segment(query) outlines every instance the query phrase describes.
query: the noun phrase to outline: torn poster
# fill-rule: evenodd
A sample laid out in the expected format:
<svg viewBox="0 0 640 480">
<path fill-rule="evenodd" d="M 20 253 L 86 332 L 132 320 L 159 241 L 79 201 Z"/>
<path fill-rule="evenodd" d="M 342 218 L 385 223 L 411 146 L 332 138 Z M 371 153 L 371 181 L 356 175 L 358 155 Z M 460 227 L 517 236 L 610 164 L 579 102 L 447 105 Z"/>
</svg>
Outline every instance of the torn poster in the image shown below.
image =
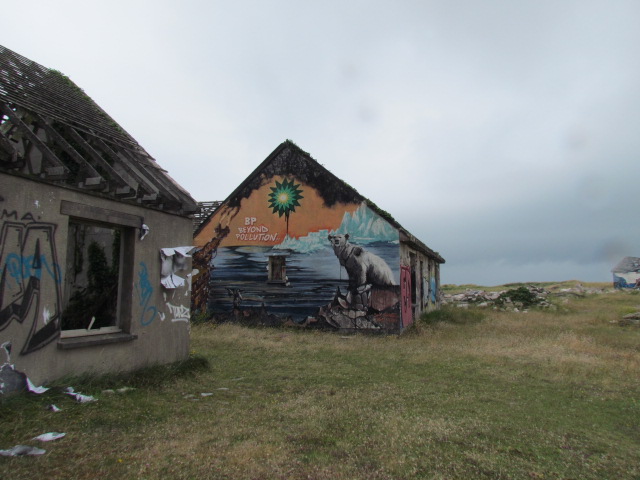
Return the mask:
<svg viewBox="0 0 640 480">
<path fill-rule="evenodd" d="M 146 237 L 150 230 L 148 226 L 147 225 L 143 223 L 140 228 L 141 232 L 140 233 L 139 240 L 141 240 L 141 241 Z"/>
<path fill-rule="evenodd" d="M 181 246 L 183 247 L 162 248 L 160 252 L 161 262 L 161 284 L 168 289 L 174 289 L 185 285 L 186 279 L 176 274 L 181 271 L 190 270 L 188 259 L 196 248 L 192 246 Z"/>
</svg>

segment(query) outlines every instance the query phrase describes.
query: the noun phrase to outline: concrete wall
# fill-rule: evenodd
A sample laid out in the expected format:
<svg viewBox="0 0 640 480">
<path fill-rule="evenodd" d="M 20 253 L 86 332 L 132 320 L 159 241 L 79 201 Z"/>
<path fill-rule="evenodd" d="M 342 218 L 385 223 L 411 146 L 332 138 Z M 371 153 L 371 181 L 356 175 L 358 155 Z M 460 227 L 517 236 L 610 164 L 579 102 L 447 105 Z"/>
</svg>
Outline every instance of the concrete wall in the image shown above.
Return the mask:
<svg viewBox="0 0 640 480">
<path fill-rule="evenodd" d="M 0 364 L 6 369 L 9 364 L 30 378 L 34 384 L 42 384 L 64 376 L 89 372 L 100 373 L 132 370 L 153 364 L 173 362 L 187 357 L 189 351 L 190 281 L 176 288 L 167 288 L 161 284 L 162 276 L 169 287 L 178 284 L 192 272 L 190 258 L 181 258 L 181 262 L 171 263 L 179 256 L 168 250 L 163 260 L 160 253 L 162 248 L 192 245 L 192 225 L 190 219 L 82 193 L 0 173 L 0 343 L 6 348 L 0 349 Z M 73 268 L 68 247 L 69 223 L 74 222 L 115 225 L 122 233 L 121 259 L 117 271 L 120 293 L 117 305 L 117 324 L 99 335 L 61 336 L 61 322 L 69 303 L 67 270 Z M 150 232 L 140 241 L 141 223 L 148 225 Z"/>
</svg>

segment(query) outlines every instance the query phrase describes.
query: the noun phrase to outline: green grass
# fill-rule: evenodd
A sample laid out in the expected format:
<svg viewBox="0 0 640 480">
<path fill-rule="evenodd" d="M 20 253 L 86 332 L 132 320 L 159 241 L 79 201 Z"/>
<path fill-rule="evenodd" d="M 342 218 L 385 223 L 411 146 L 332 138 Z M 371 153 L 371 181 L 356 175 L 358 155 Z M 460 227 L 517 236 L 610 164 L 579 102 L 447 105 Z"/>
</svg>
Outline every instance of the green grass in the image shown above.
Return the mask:
<svg viewBox="0 0 640 480">
<path fill-rule="evenodd" d="M 524 313 L 449 309 L 433 314 L 401 336 L 348 336 L 324 332 L 247 328 L 231 325 L 200 324 L 192 328 L 192 359 L 177 366 L 151 368 L 136 374 L 65 380 L 41 396 L 24 395 L 6 399 L 0 405 L 0 449 L 20 444 L 36 444 L 28 439 L 48 431 L 67 432 L 66 438 L 38 446 L 49 450 L 43 457 L 0 458 L 0 478 L 283 479 L 470 479 L 529 479 L 533 478 L 600 479 L 640 478 L 638 455 L 640 445 L 640 327 L 619 327 L 616 322 L 623 314 L 640 309 L 640 296 L 622 292 L 568 299 L 561 313 L 544 311 Z M 97 395 L 99 402 L 79 405 L 60 392 L 69 383 L 82 393 Z M 124 394 L 106 395 L 102 389 L 136 387 Z M 64 409 L 56 414 L 44 410 L 50 402 Z"/>
</svg>

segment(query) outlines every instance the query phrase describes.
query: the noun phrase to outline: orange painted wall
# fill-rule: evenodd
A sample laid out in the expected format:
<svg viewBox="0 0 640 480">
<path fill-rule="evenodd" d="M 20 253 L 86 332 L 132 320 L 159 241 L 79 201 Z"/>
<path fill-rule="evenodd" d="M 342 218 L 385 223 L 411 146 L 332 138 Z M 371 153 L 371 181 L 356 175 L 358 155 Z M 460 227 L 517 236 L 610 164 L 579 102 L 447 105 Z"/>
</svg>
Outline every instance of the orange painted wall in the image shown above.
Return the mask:
<svg viewBox="0 0 640 480">
<path fill-rule="evenodd" d="M 219 246 L 262 245 L 267 246 L 279 244 L 285 239 L 287 228 L 285 215 L 280 216 L 269 206 L 270 202 L 269 194 L 276 181 L 281 182 L 285 178 L 295 183 L 303 198 L 299 199 L 299 204 L 289 216 L 288 235 L 295 238 L 322 230 L 336 230 L 340 225 L 345 213 L 353 213 L 360 204 L 336 204 L 330 208 L 325 205 L 322 198 L 314 188 L 291 177 L 275 176 L 248 197 L 241 200 L 240 208 L 221 207 L 193 240 L 198 247 L 203 246 L 217 235 L 216 229 L 229 227 L 230 231 Z"/>
</svg>

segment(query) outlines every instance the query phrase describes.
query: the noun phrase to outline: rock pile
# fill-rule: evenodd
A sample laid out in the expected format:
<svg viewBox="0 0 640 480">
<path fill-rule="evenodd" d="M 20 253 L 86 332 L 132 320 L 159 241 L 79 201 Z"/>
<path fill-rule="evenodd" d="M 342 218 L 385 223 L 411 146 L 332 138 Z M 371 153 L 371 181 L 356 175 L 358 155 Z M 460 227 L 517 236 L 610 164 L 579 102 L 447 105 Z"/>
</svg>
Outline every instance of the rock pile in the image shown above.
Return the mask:
<svg viewBox="0 0 640 480">
<path fill-rule="evenodd" d="M 523 311 L 530 307 L 543 308 L 556 308 L 547 298 L 551 296 L 563 297 L 572 296 L 582 296 L 595 293 L 603 293 L 603 290 L 585 288 L 580 283 L 573 287 L 549 290 L 532 285 L 494 292 L 489 292 L 482 290 L 468 289 L 464 292 L 456 294 L 443 294 L 443 304 L 449 304 L 464 308 L 471 306 L 482 307 L 491 307 L 495 309 L 515 311 Z"/>
</svg>

